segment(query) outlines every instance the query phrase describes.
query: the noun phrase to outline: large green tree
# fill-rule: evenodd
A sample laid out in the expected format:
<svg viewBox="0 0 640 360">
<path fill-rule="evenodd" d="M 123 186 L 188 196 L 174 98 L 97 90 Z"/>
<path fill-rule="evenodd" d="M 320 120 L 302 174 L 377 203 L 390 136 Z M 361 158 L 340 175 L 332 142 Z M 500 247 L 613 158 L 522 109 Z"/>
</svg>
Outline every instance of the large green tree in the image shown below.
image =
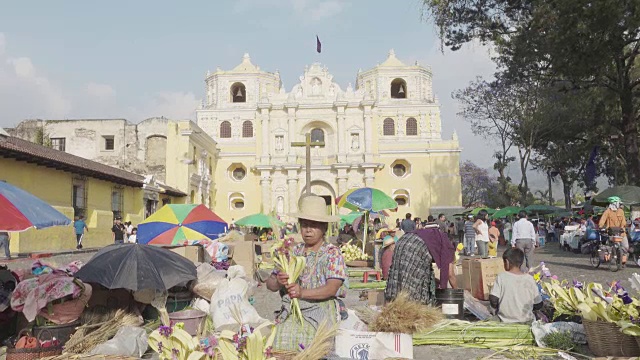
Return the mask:
<svg viewBox="0 0 640 360">
<path fill-rule="evenodd" d="M 620 148 L 620 167 L 627 170 L 626 182 L 640 184 L 640 156 L 638 143 L 640 103 L 640 79 L 636 65 L 640 54 L 640 0 L 424 0 L 425 10 L 437 26 L 443 45 L 455 50 L 470 41 L 477 40 L 494 47 L 497 52 L 496 60 L 507 75 L 516 81 L 529 80 L 537 83 L 570 82 L 572 87 L 580 89 L 595 88 L 602 90 L 604 98 L 612 101 L 608 104 L 609 112 L 599 120 L 608 124 L 601 129 L 609 132 L 594 134 L 603 137 L 620 139 L 612 146 Z"/>
</svg>

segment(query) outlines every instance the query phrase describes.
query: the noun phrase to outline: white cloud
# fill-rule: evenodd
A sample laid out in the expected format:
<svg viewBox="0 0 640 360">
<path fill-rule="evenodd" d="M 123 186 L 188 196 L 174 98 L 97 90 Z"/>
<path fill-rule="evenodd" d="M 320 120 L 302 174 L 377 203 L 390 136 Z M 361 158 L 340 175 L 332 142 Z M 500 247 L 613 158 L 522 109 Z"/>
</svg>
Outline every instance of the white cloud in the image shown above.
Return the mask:
<svg viewBox="0 0 640 360">
<path fill-rule="evenodd" d="M 192 92 L 161 92 L 146 98 L 140 106 L 132 107 L 126 110 L 127 118 L 137 121 L 156 116 L 163 116 L 172 119 L 195 119 L 195 111 L 200 102 Z"/>
<path fill-rule="evenodd" d="M 159 116 L 176 119 L 193 118 L 199 101 L 193 93 L 187 92 L 163 91 L 140 98 L 137 104 L 127 106 L 123 102 L 132 103 L 127 99 L 119 99 L 115 88 L 108 84 L 90 81 L 81 89 L 71 90 L 53 82 L 37 67 L 38 62 L 26 56 L 12 56 L 6 52 L 7 37 L 0 31 L 0 108 L 2 112 L 0 119 L 0 127 L 9 127 L 17 125 L 22 120 L 32 118 L 52 119 L 77 118 L 103 118 L 107 117 L 126 118 L 134 123 L 150 117 Z"/>
<path fill-rule="evenodd" d="M 331 0 L 327 1 L 323 1 L 316 4 L 310 10 L 310 15 L 312 20 L 316 21 L 334 16 L 342 12 L 347 4 L 345 1 L 335 0 Z"/>
<path fill-rule="evenodd" d="M 91 81 L 87 86 L 86 90 L 88 95 L 96 98 L 102 102 L 106 102 L 114 99 L 116 95 L 116 91 L 110 85 L 97 83 Z"/>
</svg>

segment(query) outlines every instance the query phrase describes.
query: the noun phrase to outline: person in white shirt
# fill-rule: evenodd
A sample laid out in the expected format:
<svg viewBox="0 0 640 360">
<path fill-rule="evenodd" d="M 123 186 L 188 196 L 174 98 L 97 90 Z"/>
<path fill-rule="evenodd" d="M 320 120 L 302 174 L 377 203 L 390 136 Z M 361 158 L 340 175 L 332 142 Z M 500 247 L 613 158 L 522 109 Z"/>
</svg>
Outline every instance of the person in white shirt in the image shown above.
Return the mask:
<svg viewBox="0 0 640 360">
<path fill-rule="evenodd" d="M 525 261 L 522 266 L 522 271 L 526 273 L 533 265 L 533 258 L 534 246 L 537 236 L 533 225 L 527 218 L 527 213 L 523 210 L 518 213 L 519 220 L 513 224 L 513 231 L 511 243 L 512 247 L 516 247 L 523 251 L 525 255 Z"/>
<path fill-rule="evenodd" d="M 127 242 L 130 243 L 137 243 L 137 227 L 133 227 L 132 232 L 132 234 L 128 237 Z"/>
</svg>

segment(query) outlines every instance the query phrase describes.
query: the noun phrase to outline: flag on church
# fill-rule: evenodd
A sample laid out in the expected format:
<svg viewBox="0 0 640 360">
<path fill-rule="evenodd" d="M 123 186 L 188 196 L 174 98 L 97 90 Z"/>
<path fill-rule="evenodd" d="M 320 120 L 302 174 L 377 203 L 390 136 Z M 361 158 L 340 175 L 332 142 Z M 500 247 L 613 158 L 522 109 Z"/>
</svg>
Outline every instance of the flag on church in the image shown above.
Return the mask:
<svg viewBox="0 0 640 360">
<path fill-rule="evenodd" d="M 321 49 L 322 45 L 320 41 L 318 36 L 316 34 L 317 45 L 317 49 L 316 49 L 318 53 L 321 53 Z"/>
</svg>

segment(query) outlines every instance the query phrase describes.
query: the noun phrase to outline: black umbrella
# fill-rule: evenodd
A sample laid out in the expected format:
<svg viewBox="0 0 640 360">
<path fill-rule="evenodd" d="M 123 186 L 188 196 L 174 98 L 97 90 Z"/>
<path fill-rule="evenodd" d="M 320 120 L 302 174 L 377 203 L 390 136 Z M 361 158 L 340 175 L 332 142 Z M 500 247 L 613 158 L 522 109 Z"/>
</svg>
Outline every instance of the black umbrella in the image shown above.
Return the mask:
<svg viewBox="0 0 640 360">
<path fill-rule="evenodd" d="M 105 247 L 96 253 L 74 276 L 86 283 L 98 283 L 110 289 L 127 289 L 135 291 L 148 289 L 161 290 L 167 290 L 177 285 L 197 278 L 196 267 L 191 261 L 175 253 L 163 248 L 149 245 L 135 244 L 116 244 Z"/>
</svg>

